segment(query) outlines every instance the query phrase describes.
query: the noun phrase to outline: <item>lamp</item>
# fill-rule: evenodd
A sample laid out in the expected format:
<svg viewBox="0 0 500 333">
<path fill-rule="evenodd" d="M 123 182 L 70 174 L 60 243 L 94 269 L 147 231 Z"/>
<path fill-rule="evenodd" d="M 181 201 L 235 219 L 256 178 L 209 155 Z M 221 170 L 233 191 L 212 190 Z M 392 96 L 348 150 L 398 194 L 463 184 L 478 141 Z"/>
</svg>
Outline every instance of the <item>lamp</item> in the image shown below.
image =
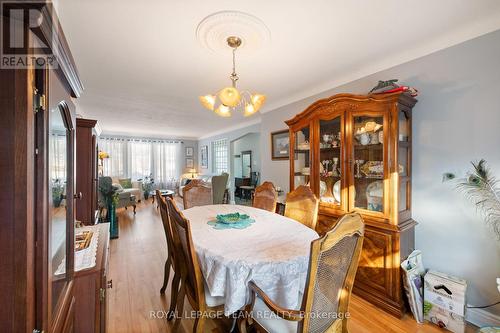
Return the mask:
<svg viewBox="0 0 500 333">
<path fill-rule="evenodd" d="M 236 87 L 236 82 L 239 78 L 235 68 L 235 55 L 237 48 L 241 45 L 242 41 L 238 36 L 231 36 L 227 38 L 228 46 L 232 48 L 233 56 L 233 69 L 230 78 L 232 83 L 231 86 L 223 88 L 214 94 L 210 94 L 199 97 L 201 104 L 206 108 L 214 112 L 221 117 L 231 117 L 231 111 L 240 106 L 243 106 L 244 116 L 249 116 L 259 111 L 266 99 L 265 95 L 255 93 L 251 94 L 247 91 L 240 92 Z M 216 108 L 216 102 L 220 102 L 220 103 Z"/>
<path fill-rule="evenodd" d="M 109 158 L 109 154 L 107 152 L 103 151 L 99 151 L 98 156 L 99 159 L 103 160 Z"/>
<path fill-rule="evenodd" d="M 186 171 L 186 173 L 191 173 L 192 179 L 196 178 L 195 177 L 196 171 L 196 169 L 192 168 L 188 168 Z"/>
</svg>

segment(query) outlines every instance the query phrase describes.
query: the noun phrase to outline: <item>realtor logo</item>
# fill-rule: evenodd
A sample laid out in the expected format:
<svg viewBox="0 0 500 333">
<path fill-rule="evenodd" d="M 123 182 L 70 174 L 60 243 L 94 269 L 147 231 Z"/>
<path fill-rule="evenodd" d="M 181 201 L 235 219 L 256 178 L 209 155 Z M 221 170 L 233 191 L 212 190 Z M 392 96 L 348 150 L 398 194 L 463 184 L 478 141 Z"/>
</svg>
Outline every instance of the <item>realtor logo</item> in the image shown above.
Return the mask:
<svg viewBox="0 0 500 333">
<path fill-rule="evenodd" d="M 51 20 L 51 16 L 53 12 L 52 4 L 40 1 L 1 1 L 0 12 L 0 36 L 1 40 L 0 45 L 0 68 L 7 69 L 57 68 L 57 62 L 52 50 L 56 49 L 51 46 L 55 45 L 53 37 L 58 36 L 52 29 L 52 24 L 48 24 L 45 20 Z"/>
</svg>

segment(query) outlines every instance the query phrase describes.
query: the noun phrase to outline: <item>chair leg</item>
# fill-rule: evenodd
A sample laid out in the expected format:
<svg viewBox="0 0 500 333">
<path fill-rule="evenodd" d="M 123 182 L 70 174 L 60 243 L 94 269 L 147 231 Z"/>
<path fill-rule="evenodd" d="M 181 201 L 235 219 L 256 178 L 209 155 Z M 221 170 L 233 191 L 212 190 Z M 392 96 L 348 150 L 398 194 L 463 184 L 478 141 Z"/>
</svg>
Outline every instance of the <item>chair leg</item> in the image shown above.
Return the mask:
<svg viewBox="0 0 500 333">
<path fill-rule="evenodd" d="M 183 309 L 185 293 L 185 287 L 183 282 L 181 285 L 178 301 L 177 304 L 178 315 L 175 322 L 173 329 L 173 332 L 178 332 L 178 330 L 181 320 L 183 316 Z"/>
<path fill-rule="evenodd" d="M 133 205 L 133 212 L 135 216 L 136 213 L 136 205 Z"/>
<path fill-rule="evenodd" d="M 171 257 L 169 254 L 168 257 L 165 263 L 164 272 L 164 279 L 162 287 L 160 291 L 161 294 L 164 294 L 168 283 L 170 273 L 171 263 Z"/>
<path fill-rule="evenodd" d="M 175 316 L 175 309 L 179 292 L 180 274 L 176 272 L 175 271 L 171 287 L 171 299 L 169 312 L 168 317 L 168 321 L 172 320 Z"/>
<path fill-rule="evenodd" d="M 240 318 L 238 319 L 239 321 L 239 332 L 242 333 L 247 333 L 247 322 L 246 318 Z"/>
<path fill-rule="evenodd" d="M 200 314 L 200 317 L 197 317 L 195 320 L 193 328 L 193 333 L 203 333 L 204 323 L 205 325 L 205 319 L 204 314 Z"/>
</svg>

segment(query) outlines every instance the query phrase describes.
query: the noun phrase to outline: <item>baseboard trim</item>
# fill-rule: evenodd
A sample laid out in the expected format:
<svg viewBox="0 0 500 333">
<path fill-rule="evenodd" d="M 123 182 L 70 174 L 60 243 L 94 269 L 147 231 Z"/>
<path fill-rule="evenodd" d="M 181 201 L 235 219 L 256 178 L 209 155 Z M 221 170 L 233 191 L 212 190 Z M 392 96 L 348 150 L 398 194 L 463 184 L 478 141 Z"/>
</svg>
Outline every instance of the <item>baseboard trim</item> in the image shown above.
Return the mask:
<svg viewBox="0 0 500 333">
<path fill-rule="evenodd" d="M 480 328 L 488 326 L 500 327 L 500 316 L 494 314 L 483 309 L 467 309 L 466 316 L 466 320 Z"/>
</svg>

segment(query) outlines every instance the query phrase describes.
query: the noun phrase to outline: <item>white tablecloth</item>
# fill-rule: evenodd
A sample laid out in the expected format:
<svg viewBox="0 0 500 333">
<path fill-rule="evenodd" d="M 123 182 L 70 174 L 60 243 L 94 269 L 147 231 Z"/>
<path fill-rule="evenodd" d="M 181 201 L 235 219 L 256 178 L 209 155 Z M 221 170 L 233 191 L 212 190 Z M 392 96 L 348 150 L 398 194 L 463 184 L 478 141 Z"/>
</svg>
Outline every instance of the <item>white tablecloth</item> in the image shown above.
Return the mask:
<svg viewBox="0 0 500 333">
<path fill-rule="evenodd" d="M 247 302 L 249 295 L 247 288 L 248 282 L 253 280 L 276 302 L 280 305 L 287 308 L 299 308 L 307 274 L 311 240 L 318 238 L 318 234 L 313 230 L 293 220 L 280 215 L 247 206 L 231 205 L 211 205 L 194 207 L 183 211 L 186 218 L 191 222 L 192 236 L 203 274 L 210 293 L 213 297 L 220 296 L 225 298 L 225 313 L 228 315 L 242 308 Z M 215 219 L 217 214 L 225 214 L 234 212 L 246 213 L 257 222 L 245 229 L 230 229 L 216 230 L 206 222 Z"/>
</svg>

